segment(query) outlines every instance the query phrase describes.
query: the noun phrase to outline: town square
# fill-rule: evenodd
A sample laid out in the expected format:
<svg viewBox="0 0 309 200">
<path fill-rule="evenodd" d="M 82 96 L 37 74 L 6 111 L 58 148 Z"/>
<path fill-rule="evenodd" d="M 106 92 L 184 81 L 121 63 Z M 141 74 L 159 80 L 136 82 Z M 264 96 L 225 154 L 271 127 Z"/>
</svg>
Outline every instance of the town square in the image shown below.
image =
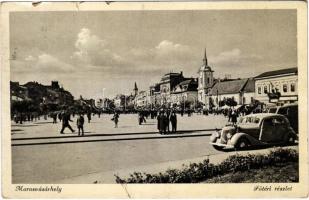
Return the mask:
<svg viewBox="0 0 309 200">
<path fill-rule="evenodd" d="M 298 182 L 299 108 L 299 67 L 297 63 L 297 33 L 296 12 L 288 10 L 219 11 L 160 10 L 156 11 L 70 12 L 48 13 L 32 12 L 15 12 L 10 17 L 10 134 L 12 161 L 12 184 L 67 184 L 156 183 L 224 183 L 263 182 Z"/>
</svg>

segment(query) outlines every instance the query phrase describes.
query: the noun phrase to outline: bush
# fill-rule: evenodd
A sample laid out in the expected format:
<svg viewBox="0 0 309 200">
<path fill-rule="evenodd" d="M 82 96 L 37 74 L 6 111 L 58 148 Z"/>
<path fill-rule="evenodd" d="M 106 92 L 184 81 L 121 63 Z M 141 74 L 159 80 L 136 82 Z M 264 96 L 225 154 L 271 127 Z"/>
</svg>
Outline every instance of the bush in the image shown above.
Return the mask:
<svg viewBox="0 0 309 200">
<path fill-rule="evenodd" d="M 209 158 L 199 163 L 192 163 L 188 166 L 184 165 L 184 168 L 181 170 L 174 169 L 170 169 L 163 173 L 153 174 L 143 173 L 139 172 L 135 172 L 131 174 L 129 178 L 125 179 L 120 178 L 119 176 L 115 175 L 117 183 L 197 183 L 208 179 L 216 176 L 223 175 L 228 173 L 243 172 L 252 169 L 258 169 L 269 166 L 274 166 L 286 163 L 287 162 L 298 162 L 298 152 L 293 149 L 289 149 L 279 148 L 271 151 L 267 154 L 260 154 L 252 155 L 254 154 L 242 155 L 234 155 L 230 156 L 221 163 L 216 165 L 209 162 Z"/>
</svg>

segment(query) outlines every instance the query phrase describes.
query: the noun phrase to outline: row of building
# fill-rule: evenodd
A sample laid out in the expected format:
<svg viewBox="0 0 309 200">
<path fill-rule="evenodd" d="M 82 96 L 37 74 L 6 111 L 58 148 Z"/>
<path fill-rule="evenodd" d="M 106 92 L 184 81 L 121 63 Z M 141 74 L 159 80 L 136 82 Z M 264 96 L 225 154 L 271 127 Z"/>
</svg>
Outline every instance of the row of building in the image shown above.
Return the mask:
<svg viewBox="0 0 309 200">
<path fill-rule="evenodd" d="M 10 97 L 11 102 L 18 101 L 30 100 L 34 102 L 38 105 L 41 104 L 56 104 L 58 105 L 71 104 L 74 102 L 74 98 L 72 94 L 59 85 L 58 81 L 53 81 L 52 80 L 51 85 L 43 85 L 39 83 L 34 81 L 28 82 L 27 83 L 22 85 L 17 82 L 12 82 L 11 80 L 10 85 Z"/>
<path fill-rule="evenodd" d="M 79 99 L 74 99 L 73 95 L 68 91 L 59 85 L 58 81 L 52 81 L 50 85 L 44 85 L 34 81 L 28 82 L 22 85 L 18 82 L 14 82 L 10 81 L 10 95 L 12 106 L 14 102 L 31 101 L 35 105 L 41 109 L 46 108 L 50 110 L 57 110 L 61 109 L 65 107 L 70 108 L 68 107 L 75 106 L 83 107 L 86 109 L 93 108 L 91 109 L 96 109 L 95 104 L 95 99 L 85 99 L 81 95 Z"/>
<path fill-rule="evenodd" d="M 298 78 L 298 73 L 297 68 L 291 68 L 265 72 L 255 77 L 243 78 L 236 79 L 226 78 L 222 79 L 214 77 L 214 71 L 208 64 L 207 54 L 205 49 L 205 53 L 202 66 L 198 69 L 198 78 L 188 78 L 184 76 L 182 72 L 178 73 L 168 73 L 164 75 L 158 83 L 151 86 L 145 91 L 139 91 L 137 87 L 136 82 L 132 94 L 128 96 L 124 95 L 118 95 L 114 100 L 116 108 L 137 107 L 151 107 L 163 105 L 174 106 L 180 106 L 189 104 L 192 106 L 202 106 L 208 109 L 216 108 L 220 107 L 225 100 L 229 99 L 233 99 L 238 105 L 251 104 L 258 102 L 265 104 L 273 103 L 280 104 L 298 102 L 298 92 L 297 88 Z"/>
</svg>

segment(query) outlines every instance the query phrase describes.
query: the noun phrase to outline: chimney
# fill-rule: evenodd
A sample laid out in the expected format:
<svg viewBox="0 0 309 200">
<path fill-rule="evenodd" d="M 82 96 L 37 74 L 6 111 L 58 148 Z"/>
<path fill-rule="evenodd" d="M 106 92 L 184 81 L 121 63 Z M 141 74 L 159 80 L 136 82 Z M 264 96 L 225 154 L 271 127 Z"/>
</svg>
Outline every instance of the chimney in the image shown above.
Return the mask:
<svg viewBox="0 0 309 200">
<path fill-rule="evenodd" d="M 180 75 L 183 76 L 183 71 L 180 71 Z"/>
</svg>

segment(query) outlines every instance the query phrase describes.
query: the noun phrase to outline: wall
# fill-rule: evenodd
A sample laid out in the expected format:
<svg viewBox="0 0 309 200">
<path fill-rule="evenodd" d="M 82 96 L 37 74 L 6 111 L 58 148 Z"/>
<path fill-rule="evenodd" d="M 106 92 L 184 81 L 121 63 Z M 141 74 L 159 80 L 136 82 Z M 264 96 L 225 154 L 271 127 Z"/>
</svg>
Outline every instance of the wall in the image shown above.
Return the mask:
<svg viewBox="0 0 309 200">
<path fill-rule="evenodd" d="M 264 103 L 268 103 L 269 101 L 268 95 L 264 93 L 264 87 L 267 87 L 267 92 L 270 92 L 272 88 L 271 84 L 272 85 L 276 88 L 278 88 L 281 95 L 280 99 L 283 101 L 293 101 L 297 100 L 298 92 L 298 79 L 297 75 L 290 75 L 288 76 L 276 77 L 259 80 L 255 80 L 255 98 L 260 101 Z M 295 84 L 295 90 L 293 93 L 291 90 L 291 84 Z M 287 86 L 287 92 L 283 92 L 283 85 L 286 84 Z M 259 88 L 262 88 L 260 89 L 261 91 L 259 95 Z"/>
</svg>

